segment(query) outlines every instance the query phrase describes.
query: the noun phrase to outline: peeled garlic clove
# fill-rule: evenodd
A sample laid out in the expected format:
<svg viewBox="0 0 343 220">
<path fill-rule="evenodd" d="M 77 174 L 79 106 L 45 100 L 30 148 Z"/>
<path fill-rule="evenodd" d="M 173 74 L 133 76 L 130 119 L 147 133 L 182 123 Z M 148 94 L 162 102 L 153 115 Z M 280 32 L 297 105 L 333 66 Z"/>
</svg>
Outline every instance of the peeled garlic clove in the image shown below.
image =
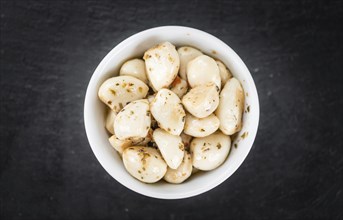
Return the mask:
<svg viewBox="0 0 343 220">
<path fill-rule="evenodd" d="M 231 135 L 241 130 L 242 126 L 242 118 L 244 106 L 245 97 L 244 96 L 244 91 L 239 81 L 235 77 L 228 80 L 220 94 L 220 100 L 218 108 L 215 113 L 220 121 L 220 129 L 223 133 L 227 135 Z"/>
<path fill-rule="evenodd" d="M 112 134 L 114 134 L 114 122 L 116 115 L 116 113 L 110 109 L 109 108 L 106 119 L 105 124 L 106 129 Z"/>
<path fill-rule="evenodd" d="M 129 140 L 120 140 L 114 135 L 112 135 L 109 139 L 109 141 L 113 148 L 121 154 L 122 154 L 122 153 L 126 148 L 131 146 L 132 144 L 133 143 Z"/>
<path fill-rule="evenodd" d="M 145 138 L 147 135 L 150 128 L 151 121 L 148 101 L 145 99 L 141 100 L 133 101 L 123 108 L 118 114 L 115 119 L 114 125 L 115 124 L 114 128 L 115 134 L 118 139 L 123 140 L 131 138 Z"/>
<path fill-rule="evenodd" d="M 192 136 L 190 136 L 186 134 L 183 132 L 180 136 L 184 145 L 185 149 L 185 150 L 189 150 L 190 143 L 192 139 Z"/>
<path fill-rule="evenodd" d="M 141 181 L 147 183 L 153 183 L 159 181 L 165 174 L 167 170 L 167 166 L 159 152 L 155 148 L 137 146 L 133 146 L 125 149 L 122 155 L 124 165 L 126 169 L 132 176 Z"/>
<path fill-rule="evenodd" d="M 217 86 L 213 84 L 206 84 L 208 85 L 204 85 L 198 86 L 190 90 L 182 99 L 182 103 L 188 112 L 195 116 L 199 118 L 204 118 L 208 116 L 215 111 L 219 104 L 219 90 Z"/>
<path fill-rule="evenodd" d="M 214 59 L 210 57 L 205 55 L 201 55 L 190 61 L 187 66 L 187 77 L 189 85 L 193 88 L 200 85 L 205 85 L 209 83 L 213 83 L 218 86 L 219 90 L 221 87 L 221 80 L 218 66 Z"/>
<path fill-rule="evenodd" d="M 174 80 L 177 75 L 179 69 L 180 63 L 179 57 L 174 45 L 168 42 L 164 42 L 153 47 L 146 51 L 143 58 L 145 61 L 147 74 L 148 78 L 152 85 L 155 90 L 158 91 L 163 88 L 167 88 Z"/>
<path fill-rule="evenodd" d="M 180 99 L 187 93 L 188 87 L 188 83 L 184 80 L 177 76 L 171 85 L 171 86 L 170 90 L 174 92 Z"/>
<path fill-rule="evenodd" d="M 200 51 L 196 49 L 191 47 L 186 46 L 184 47 L 180 47 L 177 51 L 179 55 L 180 61 L 180 68 L 179 72 L 180 76 L 182 79 L 187 80 L 187 73 L 186 75 L 187 66 L 188 62 L 201 55 L 203 55 L 204 54 Z"/>
<path fill-rule="evenodd" d="M 116 112 L 120 111 L 125 105 L 132 101 L 144 98 L 146 96 L 149 89 L 147 85 L 142 82 L 142 81 L 131 76 L 117 76 L 119 77 L 114 77 L 106 80 L 100 87 L 98 93 L 99 98 L 103 102 Z"/>
<path fill-rule="evenodd" d="M 180 136 L 172 135 L 162 129 L 156 129 L 153 133 L 153 138 L 157 145 L 163 157 L 167 164 L 170 168 L 174 169 L 178 168 L 182 161 L 184 156 L 184 145 Z"/>
<path fill-rule="evenodd" d="M 221 86 L 223 87 L 227 81 L 231 78 L 232 78 L 232 75 L 230 71 L 224 64 L 224 63 L 218 60 L 216 60 L 216 62 L 218 66 L 221 79 Z"/>
<path fill-rule="evenodd" d="M 191 143 L 191 152 L 193 164 L 194 167 L 200 170 L 206 171 L 215 169 L 223 163 L 227 157 L 229 153 L 231 145 L 231 141 L 230 137 L 226 135 L 219 131 L 215 133 L 205 137 L 199 138 L 194 138 Z"/>
<path fill-rule="evenodd" d="M 163 179 L 170 183 L 174 183 L 178 184 L 183 182 L 192 175 L 192 168 L 193 168 L 190 154 L 187 151 L 186 153 L 185 151 L 183 160 L 179 167 L 176 169 L 172 169 L 168 167 L 166 173 Z"/>
<path fill-rule="evenodd" d="M 150 104 L 150 109 L 153 116 L 158 122 L 159 126 L 171 134 L 176 135 L 180 135 L 184 127 L 184 122 L 185 112 L 179 98 L 176 94 L 171 91 L 167 89 L 161 89 L 157 94 L 154 99 Z"/>
<path fill-rule="evenodd" d="M 213 114 L 210 115 L 204 118 L 199 118 L 195 117 L 190 114 L 186 114 L 185 122 L 184 133 L 194 137 L 204 137 L 209 135 L 213 133 L 217 130 L 218 130 L 220 123 L 219 119 Z"/>
<path fill-rule="evenodd" d="M 124 63 L 121 68 L 120 71 L 119 75 L 123 76 L 125 75 L 134 77 L 140 80 L 146 84 L 148 83 L 148 80 L 146 74 L 145 62 L 141 59 L 131 59 L 133 60 L 129 60 Z"/>
</svg>

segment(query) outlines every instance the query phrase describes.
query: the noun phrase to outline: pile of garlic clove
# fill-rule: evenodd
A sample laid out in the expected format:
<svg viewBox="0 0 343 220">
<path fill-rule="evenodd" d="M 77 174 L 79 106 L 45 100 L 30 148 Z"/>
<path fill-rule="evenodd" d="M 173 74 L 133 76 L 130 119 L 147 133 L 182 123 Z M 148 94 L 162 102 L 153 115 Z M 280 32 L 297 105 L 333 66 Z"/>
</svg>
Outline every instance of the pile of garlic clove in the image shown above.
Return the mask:
<svg viewBox="0 0 343 220">
<path fill-rule="evenodd" d="M 118 76 L 106 80 L 100 87 L 98 93 L 99 99 L 109 107 L 105 124 L 106 129 L 111 135 L 109 142 L 121 156 L 126 170 L 135 178 L 146 183 L 153 183 L 163 179 L 170 183 L 181 183 L 198 171 L 209 171 L 218 167 L 227 159 L 231 146 L 231 140 L 230 136 L 241 130 L 244 104 L 244 92 L 240 83 L 223 63 L 204 54 L 195 48 L 184 46 L 176 50 L 175 46 L 168 42 L 163 42 L 146 51 L 142 59 L 133 59 L 126 62 L 122 65 Z"/>
</svg>

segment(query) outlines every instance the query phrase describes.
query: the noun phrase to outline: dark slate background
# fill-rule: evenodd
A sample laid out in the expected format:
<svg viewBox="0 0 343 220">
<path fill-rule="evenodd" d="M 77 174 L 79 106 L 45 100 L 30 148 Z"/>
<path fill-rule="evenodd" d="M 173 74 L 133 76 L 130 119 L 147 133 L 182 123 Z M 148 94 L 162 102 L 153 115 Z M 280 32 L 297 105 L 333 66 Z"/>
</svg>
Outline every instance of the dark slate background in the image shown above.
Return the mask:
<svg viewBox="0 0 343 220">
<path fill-rule="evenodd" d="M 193 0 L 181 1 L 146 1 L 46 0 L 38 1 L 1 0 L 1 100 L 0 219 L 7 219 L 152 219 L 343 219 L 343 143 L 342 139 L 343 75 L 342 71 L 343 7 L 342 1 L 312 1 L 308 0 L 288 1 L 256 1 L 252 0 L 206 1 Z M 253 148 L 242 166 L 230 179 L 211 191 L 190 199 L 168 201 L 149 198 L 130 191 L 111 178 L 98 163 L 89 146 L 83 125 L 83 106 L 86 87 L 93 72 L 103 57 L 116 45 L 129 36 L 142 30 L 163 25 L 183 25 L 197 28 L 215 35 L 231 46 L 245 61 L 255 80 L 260 98 L 261 112 L 259 131 Z"/>
</svg>

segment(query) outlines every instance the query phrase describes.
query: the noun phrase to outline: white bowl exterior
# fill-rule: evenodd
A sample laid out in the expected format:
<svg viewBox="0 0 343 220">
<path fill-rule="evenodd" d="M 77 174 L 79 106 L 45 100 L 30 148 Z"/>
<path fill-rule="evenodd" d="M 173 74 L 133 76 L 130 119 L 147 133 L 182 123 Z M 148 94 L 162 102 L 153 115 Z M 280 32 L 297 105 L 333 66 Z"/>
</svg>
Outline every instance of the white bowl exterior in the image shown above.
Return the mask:
<svg viewBox="0 0 343 220">
<path fill-rule="evenodd" d="M 136 34 L 126 39 L 109 52 L 96 69 L 92 76 L 87 89 L 84 107 L 84 119 L 87 136 L 91 147 L 96 157 L 100 163 L 109 174 L 120 183 L 130 189 L 138 193 L 151 197 L 165 199 L 176 199 L 185 198 L 197 195 L 207 191 L 217 186 L 231 176 L 238 168 L 242 163 L 248 154 L 253 144 L 257 132 L 259 119 L 259 104 L 257 91 L 252 77 L 246 66 L 237 54 L 227 45 L 217 38 L 205 32 L 192 28 L 177 26 L 164 26 L 146 30 Z M 190 177 L 186 182 L 178 185 L 167 183 L 163 181 L 153 184 L 146 184 L 139 181 L 132 177 L 125 169 L 120 157 L 107 141 L 109 137 L 105 129 L 105 110 L 107 107 L 98 99 L 97 92 L 100 86 L 107 78 L 117 75 L 120 67 L 126 60 L 136 57 L 142 57 L 145 51 L 156 44 L 156 43 L 168 41 L 177 46 L 189 45 L 197 48 L 209 55 L 219 59 L 224 62 L 236 78 L 242 83 L 246 96 L 245 106 L 250 106 L 250 112 L 244 114 L 243 123 L 243 127 L 238 136 L 244 132 L 248 132 L 248 136 L 243 139 L 239 138 L 233 143 L 231 151 L 226 161 L 218 168 L 209 172 L 202 172 Z M 233 146 L 236 142 L 237 148 Z"/>
</svg>

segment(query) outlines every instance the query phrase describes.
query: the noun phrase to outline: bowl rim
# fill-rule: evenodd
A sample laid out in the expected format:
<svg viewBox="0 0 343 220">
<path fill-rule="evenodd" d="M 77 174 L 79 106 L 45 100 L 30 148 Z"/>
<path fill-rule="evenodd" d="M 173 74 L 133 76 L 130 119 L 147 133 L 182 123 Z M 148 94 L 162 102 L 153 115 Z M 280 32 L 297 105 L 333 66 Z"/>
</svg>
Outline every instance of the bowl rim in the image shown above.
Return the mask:
<svg viewBox="0 0 343 220">
<path fill-rule="evenodd" d="M 89 81 L 86 92 L 84 104 L 84 122 L 86 134 L 89 144 L 96 158 L 109 175 L 125 187 L 139 194 L 153 198 L 164 199 L 183 199 L 199 195 L 216 187 L 222 183 L 235 173 L 236 171 L 241 165 L 249 153 L 252 147 L 256 137 L 258 129 L 260 116 L 260 110 L 258 94 L 255 83 L 251 74 L 244 62 L 233 49 L 221 40 L 213 35 L 201 30 L 190 27 L 172 25 L 174 26 L 162 26 L 146 29 L 130 36 L 122 41 L 109 51 L 99 64 L 93 73 Z M 157 192 L 152 193 L 148 193 L 141 188 L 131 185 L 125 184 L 125 182 L 111 174 L 110 170 L 104 163 L 99 152 L 98 152 L 90 131 L 92 126 L 87 118 L 91 115 L 87 106 L 89 106 L 90 98 L 92 92 L 91 89 L 92 85 L 97 82 L 95 81 L 96 75 L 102 74 L 105 67 L 113 55 L 122 50 L 125 46 L 143 35 L 158 31 L 165 31 L 166 29 L 169 31 L 177 30 L 178 31 L 187 31 L 205 36 L 214 40 L 221 45 L 233 55 L 240 66 L 242 68 L 247 72 L 247 79 L 250 83 L 251 87 L 249 93 L 253 93 L 254 100 L 255 104 L 254 108 L 256 119 L 253 127 L 249 128 L 249 136 L 252 136 L 251 141 L 248 143 L 249 149 L 232 172 L 227 172 L 215 179 L 209 183 L 207 183 L 202 187 L 194 189 L 186 193 L 165 194 Z"/>
</svg>

